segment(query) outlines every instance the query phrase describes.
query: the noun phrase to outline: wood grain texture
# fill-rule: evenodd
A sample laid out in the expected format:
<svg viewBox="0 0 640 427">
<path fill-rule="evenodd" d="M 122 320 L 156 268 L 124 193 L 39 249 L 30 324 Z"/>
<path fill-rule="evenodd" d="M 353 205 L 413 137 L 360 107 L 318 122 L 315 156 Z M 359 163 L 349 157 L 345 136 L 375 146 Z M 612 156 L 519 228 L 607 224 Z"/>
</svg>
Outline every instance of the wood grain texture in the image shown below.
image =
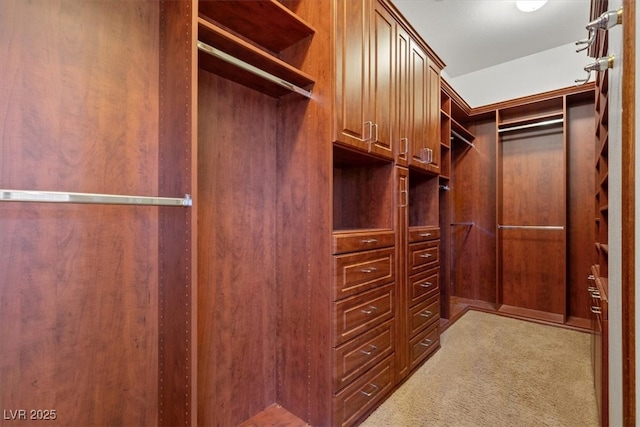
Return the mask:
<svg viewBox="0 0 640 427">
<path fill-rule="evenodd" d="M 571 97 L 567 97 L 567 142 L 568 158 L 567 233 L 567 294 L 568 302 L 567 315 L 586 319 L 590 318 L 588 294 L 585 290 L 586 278 L 590 273 L 591 266 L 597 262 L 593 248 L 593 243 L 595 239 L 595 231 L 593 225 L 593 220 L 596 216 L 593 201 L 593 190 L 595 186 L 593 168 L 595 161 L 592 139 L 595 132 L 594 123 L 594 96 L 588 101 L 580 101 L 574 102 Z"/>
<path fill-rule="evenodd" d="M 438 198 L 439 184 L 438 177 L 429 175 L 409 169 L 409 227 L 422 226 L 428 226 L 439 227 L 439 213 Z"/>
<path fill-rule="evenodd" d="M 275 402 L 276 320 L 276 218 L 276 100 L 203 71 L 198 74 L 198 199 L 198 384 L 198 423 L 202 425 L 236 425 Z"/>
<path fill-rule="evenodd" d="M 160 45 L 159 136 L 158 193 L 165 196 L 191 194 L 195 200 L 192 207 L 187 209 L 171 209 L 163 208 L 159 210 L 159 341 L 158 422 L 159 426 L 197 425 L 197 394 L 195 388 L 197 369 L 197 339 L 195 331 L 197 327 L 197 276 L 196 272 L 197 258 L 197 143 L 196 138 L 197 96 L 196 77 L 197 68 L 195 42 L 197 35 L 194 12 L 197 6 L 196 0 L 181 2 L 169 0 L 160 2 Z"/>
<path fill-rule="evenodd" d="M 0 407 L 56 409 L 58 418 L 47 425 L 157 425 L 158 341 L 158 209 L 149 207 L 53 205 L 16 203 L 0 205 L 0 314 Z M 7 1 L 0 4 L 0 76 L 0 188 L 151 195 L 157 194 L 158 120 L 158 5 L 154 2 L 135 3 L 48 1 Z"/>
<path fill-rule="evenodd" d="M 475 123 L 470 127 L 476 136 L 473 149 L 463 146 L 452 149 L 451 204 L 451 213 L 446 225 L 451 234 L 451 279 L 452 295 L 469 299 L 490 302 L 495 302 L 496 240 L 495 232 L 496 216 L 495 206 L 496 202 L 496 144 L 495 121 L 491 119 Z M 473 221 L 473 225 L 459 225 Z"/>
<path fill-rule="evenodd" d="M 396 377 L 398 381 L 404 378 L 408 374 L 409 366 L 409 355 L 408 342 L 409 338 L 408 311 L 409 306 L 408 287 L 408 280 L 407 253 L 409 239 L 408 218 L 408 207 L 409 173 L 407 169 L 403 167 L 396 167 L 396 182 L 398 197 L 397 203 L 396 224 L 396 273 L 397 299 L 395 319 L 396 335 L 396 343 L 395 347 L 396 357 Z"/>
<path fill-rule="evenodd" d="M 277 362 L 277 394 L 278 402 L 311 425 L 328 425 L 331 421 L 332 376 L 331 343 L 331 271 L 328 267 L 331 261 L 332 221 L 331 198 L 332 180 L 332 119 L 333 75 L 327 66 L 333 54 L 332 16 L 333 2 L 292 0 L 283 3 L 317 30 L 309 45 L 297 44 L 283 53 L 283 59 L 296 64 L 302 70 L 316 77 L 313 100 L 302 100 L 291 96 L 281 99 L 278 114 L 277 180 L 278 184 L 277 223 L 277 267 L 279 308 L 278 325 L 280 349 Z"/>
</svg>

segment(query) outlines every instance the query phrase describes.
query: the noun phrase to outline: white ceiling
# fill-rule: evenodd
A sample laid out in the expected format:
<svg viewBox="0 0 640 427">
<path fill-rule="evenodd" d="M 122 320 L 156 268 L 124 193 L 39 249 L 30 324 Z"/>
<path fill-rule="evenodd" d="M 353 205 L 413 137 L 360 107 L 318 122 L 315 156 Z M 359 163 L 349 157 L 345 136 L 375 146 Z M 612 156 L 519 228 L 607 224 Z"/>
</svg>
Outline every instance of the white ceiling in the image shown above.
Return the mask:
<svg viewBox="0 0 640 427">
<path fill-rule="evenodd" d="M 452 78 L 540 52 L 586 38 L 587 34 L 585 27 L 589 20 L 590 0 L 549 0 L 547 4 L 537 11 L 528 13 L 522 12 L 515 7 L 515 0 L 392 0 L 403 15 L 436 53 L 442 58 L 446 65 L 445 73 Z"/>
</svg>

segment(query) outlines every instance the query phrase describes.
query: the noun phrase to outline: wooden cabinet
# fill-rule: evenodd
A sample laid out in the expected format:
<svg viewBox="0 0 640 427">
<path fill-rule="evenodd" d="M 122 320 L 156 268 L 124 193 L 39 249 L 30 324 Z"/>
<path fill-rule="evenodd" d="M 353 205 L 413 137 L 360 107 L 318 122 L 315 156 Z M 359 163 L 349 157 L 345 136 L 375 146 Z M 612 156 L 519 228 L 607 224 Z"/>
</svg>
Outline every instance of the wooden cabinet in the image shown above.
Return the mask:
<svg viewBox="0 0 640 427">
<path fill-rule="evenodd" d="M 392 140 L 392 128 L 395 112 L 393 103 L 395 71 L 395 21 L 388 11 L 379 1 L 365 0 L 350 1 L 342 0 L 336 2 L 337 21 L 335 46 L 336 52 L 335 141 L 368 153 L 390 159 L 394 157 L 395 147 Z"/>
<path fill-rule="evenodd" d="M 409 126 L 409 162 L 412 167 L 439 174 L 440 152 L 440 72 L 433 64 L 420 44 L 412 39 L 409 45 L 409 80 L 408 89 L 410 94 L 408 108 Z"/>
<path fill-rule="evenodd" d="M 393 230 L 386 231 L 360 231 L 355 233 L 341 232 L 334 233 L 334 249 L 347 246 L 353 251 L 334 255 L 333 340 L 333 401 L 334 425 L 354 425 L 360 417 L 386 396 L 395 383 L 395 326 L 397 291 L 395 269 L 395 234 Z M 391 245 L 371 250 L 370 245 Z"/>
</svg>

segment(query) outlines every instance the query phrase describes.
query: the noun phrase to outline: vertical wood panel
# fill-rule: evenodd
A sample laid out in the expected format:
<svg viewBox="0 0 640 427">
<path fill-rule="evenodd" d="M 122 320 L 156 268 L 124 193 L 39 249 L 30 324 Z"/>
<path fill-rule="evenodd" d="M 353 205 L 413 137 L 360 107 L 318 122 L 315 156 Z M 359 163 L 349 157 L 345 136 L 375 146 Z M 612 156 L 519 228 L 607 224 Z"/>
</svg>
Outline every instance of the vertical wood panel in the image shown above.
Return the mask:
<svg viewBox="0 0 640 427">
<path fill-rule="evenodd" d="M 8 409 L 29 408 L 56 409 L 58 418 L 48 425 L 157 425 L 157 303 L 157 208 L 145 207 L 5 203 L 0 206 L 0 308 L 0 407 Z M 0 188 L 156 195 L 157 191 L 158 87 L 158 8 L 155 2 L 116 3 L 107 2 L 44 1 L 8 1 L 0 3 L 0 76 Z"/>
<path fill-rule="evenodd" d="M 594 101 L 572 102 L 568 96 L 567 115 L 568 172 L 567 225 L 567 281 L 568 315 L 588 319 L 590 315 L 590 297 L 586 291 L 587 277 L 590 273 L 591 265 L 596 264 L 596 259 L 592 244 L 595 240 L 595 231 L 593 225 L 595 215 L 593 199 L 593 192 L 596 187 L 593 169 L 595 162 L 595 154 L 593 149 L 594 121 Z"/>
<path fill-rule="evenodd" d="M 275 402 L 276 396 L 275 370 L 276 352 L 276 185 L 276 116 L 277 100 L 203 71 L 199 71 L 198 125 L 198 344 L 198 422 L 202 425 L 236 425 Z"/>
<path fill-rule="evenodd" d="M 475 135 L 474 148 L 460 147 L 456 146 L 452 151 L 452 170 L 451 185 L 452 211 L 451 222 L 474 222 L 473 226 L 451 226 L 452 260 L 454 264 L 451 271 L 454 290 L 456 296 L 490 302 L 495 302 L 496 240 L 495 232 L 496 216 L 495 210 L 496 198 L 496 173 L 495 160 L 496 144 L 494 119 L 473 124 L 472 131 Z"/>
</svg>

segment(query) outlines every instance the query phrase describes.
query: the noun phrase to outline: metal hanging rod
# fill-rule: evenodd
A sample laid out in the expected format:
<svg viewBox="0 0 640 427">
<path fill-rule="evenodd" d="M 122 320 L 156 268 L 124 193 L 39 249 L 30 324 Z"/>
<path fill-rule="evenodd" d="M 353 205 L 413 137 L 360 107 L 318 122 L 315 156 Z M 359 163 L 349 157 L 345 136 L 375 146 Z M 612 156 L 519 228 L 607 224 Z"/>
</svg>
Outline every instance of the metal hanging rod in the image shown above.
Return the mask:
<svg viewBox="0 0 640 427">
<path fill-rule="evenodd" d="M 450 187 L 447 185 L 441 185 L 443 184 L 439 185 L 439 188 L 442 190 L 446 191 L 450 191 Z"/>
<path fill-rule="evenodd" d="M 528 225 L 506 225 L 498 224 L 498 228 L 501 229 L 529 229 L 552 230 L 564 230 L 564 226 L 550 226 Z"/>
<path fill-rule="evenodd" d="M 450 223 L 450 226 L 474 226 L 474 222 L 457 222 L 455 223 Z"/>
<path fill-rule="evenodd" d="M 157 206 L 192 206 L 192 200 L 189 194 L 182 198 L 155 197 L 143 196 L 117 195 L 86 193 L 78 193 L 43 191 L 10 190 L 2 189 L 0 192 L 0 201 L 15 202 L 65 203 L 88 204 L 132 205 Z"/>
<path fill-rule="evenodd" d="M 215 48 L 203 42 L 199 41 L 197 43 L 198 49 L 215 57 L 260 77 L 275 84 L 288 89 L 292 91 L 308 98 L 312 97 L 311 91 L 304 89 L 252 65 Z"/>
<path fill-rule="evenodd" d="M 451 129 L 451 134 L 458 138 L 459 139 L 464 142 L 471 147 L 474 147 L 474 144 L 458 133 L 456 131 L 452 130 Z"/>
<path fill-rule="evenodd" d="M 547 126 L 564 122 L 564 118 L 555 119 L 549 120 L 517 126 L 502 128 L 498 130 L 499 133 L 529 128 L 536 127 Z"/>
</svg>

